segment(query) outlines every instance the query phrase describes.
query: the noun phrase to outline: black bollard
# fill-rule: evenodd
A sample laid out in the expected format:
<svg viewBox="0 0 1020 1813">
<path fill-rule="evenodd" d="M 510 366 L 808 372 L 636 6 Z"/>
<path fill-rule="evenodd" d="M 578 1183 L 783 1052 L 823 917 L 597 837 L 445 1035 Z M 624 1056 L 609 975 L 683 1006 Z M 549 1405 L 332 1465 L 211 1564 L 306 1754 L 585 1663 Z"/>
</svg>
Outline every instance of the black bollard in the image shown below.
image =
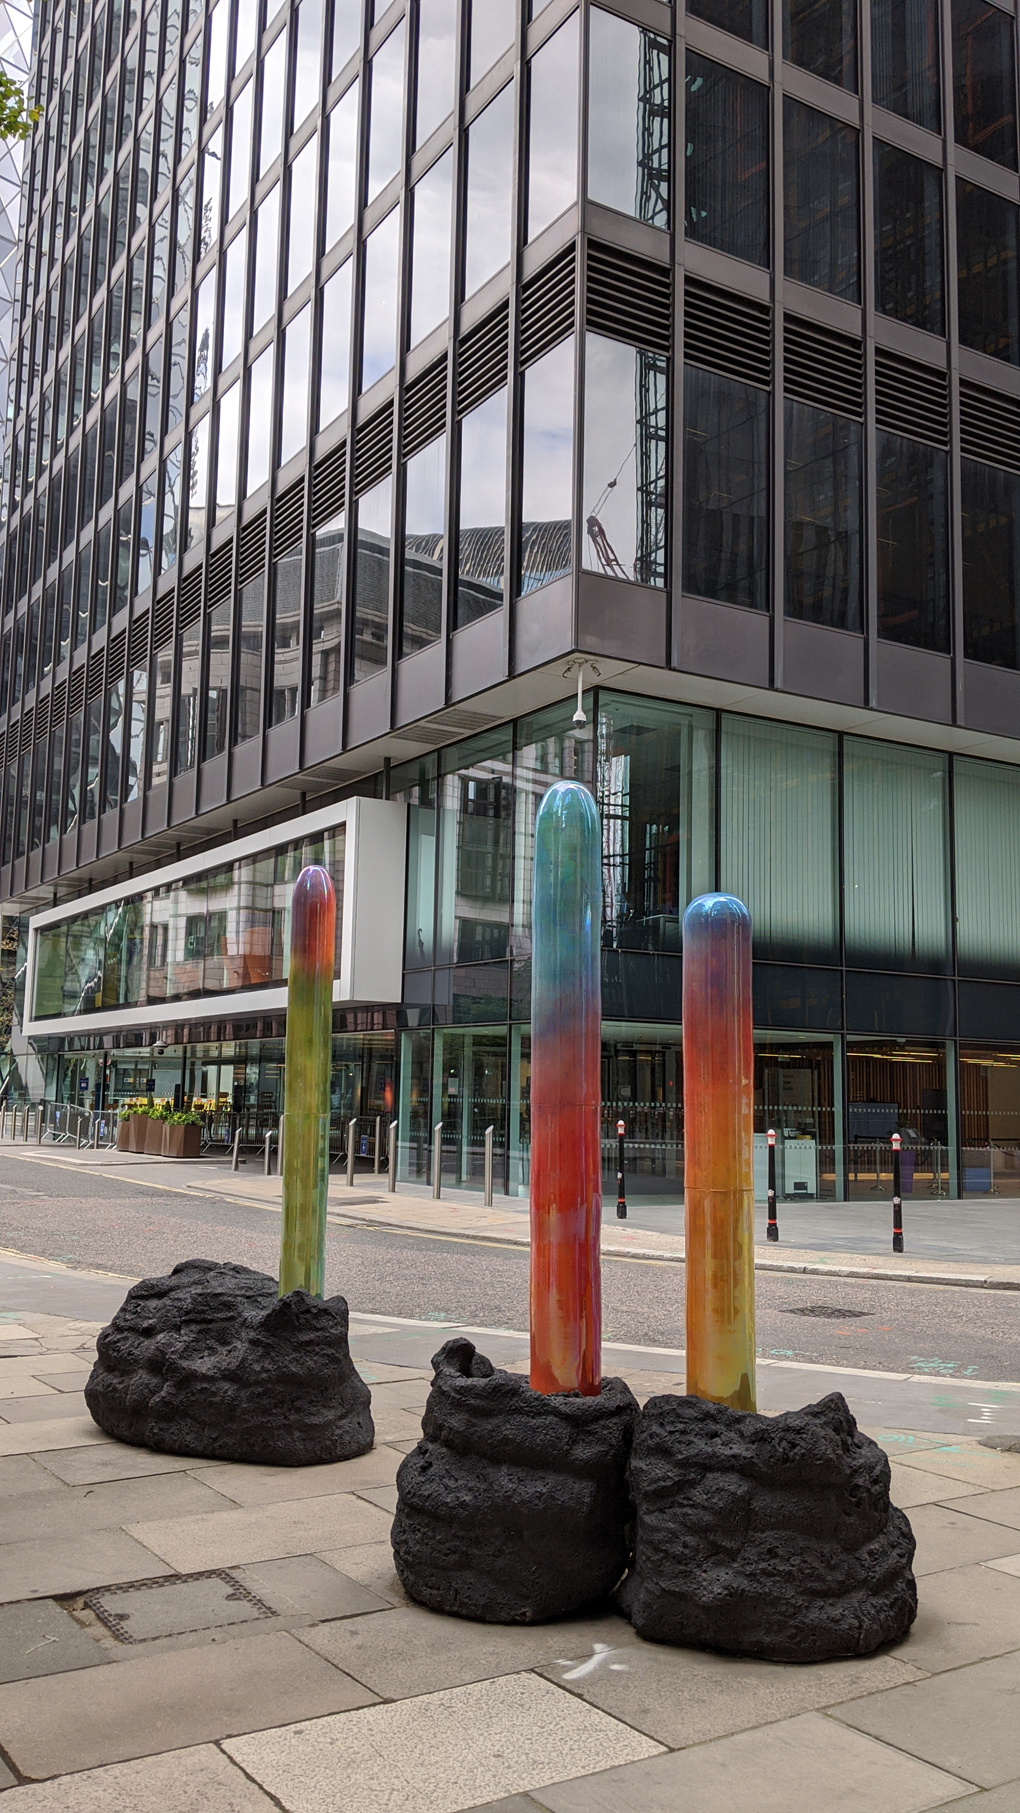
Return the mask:
<svg viewBox="0 0 1020 1813">
<path fill-rule="evenodd" d="M 617 1205 L 617 1219 L 627 1219 L 627 1206 L 625 1192 L 624 1165 L 624 1151 L 625 1123 L 621 1118 L 617 1123 L 618 1145 L 618 1161 L 617 1184 L 618 1188 Z"/>
<path fill-rule="evenodd" d="M 776 1212 L 776 1131 L 770 1128 L 767 1133 L 768 1149 L 768 1190 L 767 1194 L 768 1206 L 767 1239 L 769 1243 L 778 1242 L 779 1234 Z"/>
<path fill-rule="evenodd" d="M 902 1214 L 901 1173 L 901 1136 L 895 1132 L 891 1138 L 893 1157 L 893 1197 L 892 1201 L 893 1217 L 893 1253 L 902 1253 L 904 1249 Z"/>
</svg>

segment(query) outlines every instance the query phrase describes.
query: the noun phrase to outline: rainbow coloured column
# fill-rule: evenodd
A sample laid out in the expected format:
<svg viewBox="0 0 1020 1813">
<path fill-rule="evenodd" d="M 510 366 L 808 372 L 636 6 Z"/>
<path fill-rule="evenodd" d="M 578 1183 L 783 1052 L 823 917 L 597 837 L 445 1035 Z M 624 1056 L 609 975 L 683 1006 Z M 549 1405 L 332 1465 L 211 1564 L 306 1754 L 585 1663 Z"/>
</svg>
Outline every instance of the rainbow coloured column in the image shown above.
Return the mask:
<svg viewBox="0 0 1020 1813">
<path fill-rule="evenodd" d="M 751 919 L 743 903 L 728 894 L 706 894 L 691 902 L 683 919 L 684 1184 L 686 1239 L 686 1361 L 688 1394 L 747 1411 L 755 1410 L 755 1367 L 753 1209 L 753 1076 Z"/>
<path fill-rule="evenodd" d="M 593 795 L 577 782 L 557 781 L 545 793 L 536 817 L 532 931 L 530 1381 L 532 1389 L 547 1394 L 571 1391 L 597 1396 L 601 1389 L 600 1231 L 601 1227 L 600 1052 L 601 838 Z"/>
<path fill-rule="evenodd" d="M 325 868 L 315 865 L 304 868 L 295 883 L 292 901 L 286 1042 L 283 1201 L 279 1295 L 301 1288 L 318 1298 L 324 1295 L 325 1229 L 329 1148 L 329 1101 L 336 904 L 332 879 Z"/>
</svg>

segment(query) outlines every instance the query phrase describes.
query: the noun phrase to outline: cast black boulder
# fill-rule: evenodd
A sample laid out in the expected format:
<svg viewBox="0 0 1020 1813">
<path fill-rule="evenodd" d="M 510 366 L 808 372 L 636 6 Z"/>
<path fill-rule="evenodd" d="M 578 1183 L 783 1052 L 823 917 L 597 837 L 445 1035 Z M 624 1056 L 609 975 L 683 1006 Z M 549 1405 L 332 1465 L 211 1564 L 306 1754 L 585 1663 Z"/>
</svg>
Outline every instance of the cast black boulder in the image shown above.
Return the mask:
<svg viewBox="0 0 1020 1813">
<path fill-rule="evenodd" d="M 98 1358 L 85 1388 L 86 1405 L 99 1426 L 116 1439 L 162 1452 L 252 1463 L 295 1466 L 335 1462 L 368 1452 L 374 1441 L 369 1389 L 353 1367 L 348 1346 L 348 1306 L 343 1296 L 320 1300 L 299 1289 L 280 1299 L 275 1279 L 242 1266 L 197 1258 L 177 1265 L 169 1275 L 138 1282 L 97 1341 Z"/>
<path fill-rule="evenodd" d="M 858 1428 L 842 1395 L 835 1393 L 813 1405 L 773 1417 L 744 1413 L 688 1396 L 660 1396 L 647 1401 L 636 1431 L 629 1471 L 637 1518 L 634 1561 L 617 1599 L 638 1632 L 647 1639 L 786 1662 L 810 1662 L 868 1654 L 887 1642 L 904 1638 L 916 1614 L 917 1594 L 911 1567 L 915 1544 L 908 1519 L 889 1502 L 890 1470 L 886 1454 Z"/>
<path fill-rule="evenodd" d="M 482 1621 L 525 1624 L 563 1617 L 612 1591 L 627 1565 L 630 1511 L 626 1470 L 638 1406 L 622 1379 L 603 1379 L 601 1396 L 536 1394 L 523 1377 L 498 1370 L 463 1337 L 450 1339 L 433 1359 L 434 1379 L 423 1419 L 423 1440 L 403 1461 L 397 1474 L 398 1506 L 392 1534 L 396 1571 L 410 1597 L 432 1610 Z"/>
</svg>

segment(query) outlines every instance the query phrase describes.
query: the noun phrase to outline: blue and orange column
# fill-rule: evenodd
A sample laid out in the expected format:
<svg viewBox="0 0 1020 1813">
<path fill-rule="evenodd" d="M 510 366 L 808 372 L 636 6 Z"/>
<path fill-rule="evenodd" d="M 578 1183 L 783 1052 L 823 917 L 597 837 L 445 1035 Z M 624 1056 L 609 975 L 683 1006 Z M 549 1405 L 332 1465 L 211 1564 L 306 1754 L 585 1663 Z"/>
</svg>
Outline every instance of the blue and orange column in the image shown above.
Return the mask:
<svg viewBox="0 0 1020 1813">
<path fill-rule="evenodd" d="M 279 1295 L 301 1288 L 318 1298 L 324 1295 L 325 1236 L 328 1177 L 331 1047 L 336 905 L 333 881 L 325 868 L 315 865 L 303 868 L 293 888 L 285 1059 L 285 1105 L 283 1199 Z"/>
</svg>

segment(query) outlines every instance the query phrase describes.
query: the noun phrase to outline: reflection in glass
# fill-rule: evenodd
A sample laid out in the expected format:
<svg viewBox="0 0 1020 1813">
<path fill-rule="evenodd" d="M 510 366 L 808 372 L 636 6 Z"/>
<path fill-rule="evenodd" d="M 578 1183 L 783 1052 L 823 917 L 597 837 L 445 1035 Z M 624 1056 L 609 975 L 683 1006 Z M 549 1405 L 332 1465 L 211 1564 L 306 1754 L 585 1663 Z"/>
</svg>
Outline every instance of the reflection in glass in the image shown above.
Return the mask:
<svg viewBox="0 0 1020 1813">
<path fill-rule="evenodd" d="M 218 4 L 213 7 L 208 25 L 207 80 L 205 110 L 207 116 L 213 112 L 223 98 L 226 84 L 226 63 L 229 20 L 229 6 L 226 0 L 218 0 Z"/>
<path fill-rule="evenodd" d="M 124 682 L 118 681 L 108 690 L 107 701 L 104 765 L 103 811 L 116 810 L 120 800 L 121 765 L 124 729 Z"/>
<path fill-rule="evenodd" d="M 286 294 L 291 294 L 312 270 L 315 257 L 318 204 L 316 180 L 316 140 L 312 139 L 290 166 L 289 195 L 288 251 Z"/>
<path fill-rule="evenodd" d="M 689 50 L 686 65 L 685 229 L 688 237 L 766 268 L 770 263 L 769 194 L 769 93 L 766 87 Z"/>
<path fill-rule="evenodd" d="M 352 660 L 352 682 L 366 678 L 386 665 L 388 644 L 389 587 L 392 533 L 392 476 L 388 477 L 358 499 L 355 575 L 355 603 Z"/>
<path fill-rule="evenodd" d="M 411 655 L 438 639 L 441 630 L 445 541 L 446 439 L 445 433 L 416 454 L 405 466 L 404 534 L 403 544 L 401 656 Z"/>
<path fill-rule="evenodd" d="M 190 772 L 196 764 L 198 749 L 198 715 L 201 644 L 201 622 L 197 621 L 179 635 L 179 663 L 177 723 L 174 773 Z"/>
<path fill-rule="evenodd" d="M 410 346 L 414 346 L 448 317 L 450 305 L 450 259 L 453 188 L 453 152 L 451 147 L 413 188 L 412 195 L 412 253 Z"/>
<path fill-rule="evenodd" d="M 1015 365 L 1020 364 L 1020 310 L 1018 304 L 1018 210 L 1015 203 L 957 178 L 957 236 L 959 335 L 961 344 Z"/>
<path fill-rule="evenodd" d="M 591 199 L 656 226 L 669 228 L 670 97 L 670 48 L 669 43 L 598 7 L 590 13 L 589 75 L 588 193 Z"/>
<path fill-rule="evenodd" d="M 223 165 L 223 130 L 222 125 L 207 144 L 202 155 L 202 186 L 197 255 L 199 261 L 210 250 L 219 233 L 221 184 Z"/>
<path fill-rule="evenodd" d="M 783 0 L 783 55 L 792 63 L 844 88 L 857 91 L 856 18 L 856 0 Z"/>
<path fill-rule="evenodd" d="M 251 161 L 252 109 L 254 84 L 249 80 L 231 107 L 231 157 L 228 202 L 228 218 L 231 218 L 248 197 Z"/>
<path fill-rule="evenodd" d="M 148 693 L 148 673 L 146 667 L 140 666 L 129 670 L 129 712 L 127 757 L 125 783 L 125 803 L 129 803 L 139 796 L 144 781 L 144 748 Z"/>
<path fill-rule="evenodd" d="M 279 464 L 284 465 L 308 443 L 308 398 L 310 351 L 311 307 L 307 304 L 288 326 L 284 338 L 283 373 L 283 396 Z"/>
<path fill-rule="evenodd" d="M 258 734 L 261 727 L 265 576 L 261 574 L 241 588 L 240 603 L 239 642 L 237 670 L 237 713 L 235 739 L 239 744 Z"/>
<path fill-rule="evenodd" d="M 322 316 L 321 359 L 319 385 L 318 425 L 321 430 L 346 410 L 349 398 L 351 299 L 353 260 L 349 258 L 324 286 L 322 296 Z"/>
<path fill-rule="evenodd" d="M 467 136 L 467 183 L 465 267 L 465 295 L 470 295 L 509 262 L 511 235 L 511 182 L 514 125 L 513 88 L 512 82 L 491 102 L 470 126 Z"/>
<path fill-rule="evenodd" d="M 270 683 L 270 724 L 275 725 L 297 715 L 300 687 L 300 632 L 302 609 L 302 550 L 300 546 L 275 563 L 272 668 Z"/>
<path fill-rule="evenodd" d="M 252 333 L 256 334 L 275 311 L 277 300 L 277 279 L 279 246 L 281 185 L 276 183 L 261 203 L 255 216 L 256 233 Z"/>
<path fill-rule="evenodd" d="M 398 295 L 399 291 L 398 274 L 400 243 L 400 209 L 395 207 L 369 236 L 365 243 L 362 373 L 360 388 L 363 392 L 393 368 L 395 360 Z"/>
<path fill-rule="evenodd" d="M 344 512 L 315 531 L 313 539 L 313 584 L 310 662 L 310 704 L 314 706 L 339 693 L 343 682 L 343 597 L 345 525 Z"/>
<path fill-rule="evenodd" d="M 380 191 L 398 172 L 402 162 L 404 101 L 404 52 L 405 24 L 403 18 L 371 60 L 369 67 L 370 101 L 367 202 L 371 202 Z"/>
<path fill-rule="evenodd" d="M 193 377 L 191 391 L 191 402 L 198 402 L 209 387 L 213 366 L 213 337 L 215 318 L 216 284 L 216 272 L 212 269 L 196 291 Z"/>
<path fill-rule="evenodd" d="M 283 139 L 284 111 L 287 83 L 287 34 L 284 30 L 277 37 L 262 61 L 262 109 L 259 144 L 258 176 L 263 176 L 280 153 Z"/>
<path fill-rule="evenodd" d="M 855 632 L 861 631 L 861 479 L 862 433 L 861 424 L 788 399 L 785 403 L 785 612 L 786 616 Z"/>
<path fill-rule="evenodd" d="M 945 452 L 879 429 L 876 436 L 879 635 L 887 639 L 947 653 L 949 646 L 947 583 L 947 477 Z"/>
<path fill-rule="evenodd" d="M 684 590 L 699 596 L 757 609 L 769 609 L 769 511 L 769 397 L 767 392 L 689 365 L 684 375 Z"/>
<path fill-rule="evenodd" d="M 244 496 L 248 496 L 268 479 L 271 450 L 273 418 L 273 364 L 274 346 L 269 346 L 250 368 L 246 476 Z"/>
<path fill-rule="evenodd" d="M 725 713 L 721 719 L 719 795 L 720 886 L 744 901 L 753 917 L 755 956 L 773 961 L 839 963 L 838 818 L 838 740 L 834 733 L 800 728 Z"/>
<path fill-rule="evenodd" d="M 204 539 L 206 529 L 209 474 L 209 441 L 210 419 L 208 413 L 189 436 L 188 467 L 188 496 L 186 548 L 190 549 Z"/>
<path fill-rule="evenodd" d="M 955 136 L 958 143 L 1012 169 L 1017 169 L 1016 118 L 1015 33 L 1013 17 L 985 0 L 952 0 L 952 16 Z"/>
<path fill-rule="evenodd" d="M 322 0 L 301 0 L 296 15 L 296 37 L 293 117 L 294 126 L 298 126 L 318 103 L 321 87 L 322 37 Z"/>
<path fill-rule="evenodd" d="M 180 444 L 167 456 L 164 466 L 163 503 L 160 557 L 160 572 L 166 571 L 174 565 L 178 557 L 179 545 L 181 502 L 181 474 L 182 450 Z"/>
<path fill-rule="evenodd" d="M 964 651 L 968 659 L 1014 669 L 1020 667 L 1020 624 L 1018 620 L 1018 596 L 1020 592 L 1020 475 L 968 459 L 961 460 Z"/>
<path fill-rule="evenodd" d="M 459 8 L 456 0 L 418 0 L 418 48 L 415 144 L 420 146 L 453 110 L 455 61 Z"/>
<path fill-rule="evenodd" d="M 235 508 L 237 491 L 239 428 L 241 385 L 236 381 L 222 396 L 219 403 L 215 511 L 215 519 L 218 524 Z"/>
<path fill-rule="evenodd" d="M 140 497 L 138 532 L 138 551 L 136 589 L 141 593 L 151 585 L 156 536 L 157 475 L 155 471 L 143 482 Z"/>
<path fill-rule="evenodd" d="M 521 595 L 569 572 L 571 563 L 574 339 L 572 335 L 535 363 L 524 374 L 522 457 Z"/>
<path fill-rule="evenodd" d="M 579 20 L 575 11 L 531 59 L 528 70 L 529 88 L 527 240 L 533 240 L 544 228 L 576 202 L 577 193 Z"/>
<path fill-rule="evenodd" d="M 359 48 L 361 42 L 362 0 L 334 0 L 331 59 L 331 79 L 336 77 Z"/>
<path fill-rule="evenodd" d="M 328 251 L 353 224 L 355 212 L 359 84 L 355 81 L 328 116 L 328 154 L 325 243 Z"/>
<path fill-rule="evenodd" d="M 471 0 L 469 68 L 469 85 L 474 85 L 514 42 L 516 26 L 516 0 Z"/>
<path fill-rule="evenodd" d="M 768 14 L 766 0 L 688 0 L 687 12 L 763 48 L 767 46 Z"/>
<path fill-rule="evenodd" d="M 651 586 L 666 585 L 667 437 L 667 359 L 661 356 L 589 332 L 586 343 L 584 460 L 582 499 L 583 565 L 590 570 Z"/>
<path fill-rule="evenodd" d="M 948 759 L 943 754 L 847 737 L 844 742 L 844 907 L 847 962 L 875 968 L 936 972 L 946 969 L 949 949 L 948 876 Z"/>
<path fill-rule="evenodd" d="M 880 312 L 936 334 L 944 332 L 943 307 L 942 170 L 899 149 L 874 140 L 876 268 L 876 306 Z"/>
<path fill-rule="evenodd" d="M 83 802 L 82 823 L 89 823 L 97 817 L 102 747 L 102 727 L 103 699 L 99 695 L 86 706 L 84 744 Z M 25 852 L 26 843 L 30 751 L 24 750 L 21 757 L 23 777 L 21 804 L 15 853 L 20 856 Z"/>
<path fill-rule="evenodd" d="M 506 490 L 507 392 L 504 387 L 464 417 L 460 425 L 460 478 L 457 549 L 457 572 L 454 625 L 458 629 L 502 605 L 504 597 Z"/>
<path fill-rule="evenodd" d="M 871 37 L 872 97 L 875 104 L 934 132 L 941 132 L 939 18 L 937 0 L 871 0 Z"/>
<path fill-rule="evenodd" d="M 785 270 L 787 277 L 853 301 L 859 300 L 858 253 L 859 176 L 857 131 L 787 96 L 784 100 L 784 154 Z"/>
<path fill-rule="evenodd" d="M 207 761 L 223 753 L 227 744 L 230 671 L 232 602 L 228 599 L 207 614 L 205 622 L 206 650 L 206 713 L 203 760 Z"/>
</svg>

